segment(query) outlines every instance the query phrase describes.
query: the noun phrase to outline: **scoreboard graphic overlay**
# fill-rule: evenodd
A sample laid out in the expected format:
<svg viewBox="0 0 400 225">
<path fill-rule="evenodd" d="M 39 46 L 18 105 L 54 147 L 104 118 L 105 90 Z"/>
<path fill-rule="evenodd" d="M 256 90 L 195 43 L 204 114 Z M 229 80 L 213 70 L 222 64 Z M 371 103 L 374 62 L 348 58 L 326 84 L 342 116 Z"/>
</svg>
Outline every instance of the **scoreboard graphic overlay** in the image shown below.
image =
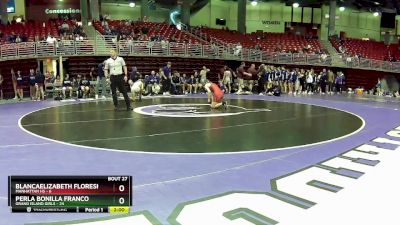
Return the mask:
<svg viewBox="0 0 400 225">
<path fill-rule="evenodd" d="M 68 213 L 129 213 L 132 202 L 132 176 L 9 176 L 8 180 L 9 184 L 8 192 L 9 198 L 8 204 L 12 212 L 17 213 Z"/>
</svg>

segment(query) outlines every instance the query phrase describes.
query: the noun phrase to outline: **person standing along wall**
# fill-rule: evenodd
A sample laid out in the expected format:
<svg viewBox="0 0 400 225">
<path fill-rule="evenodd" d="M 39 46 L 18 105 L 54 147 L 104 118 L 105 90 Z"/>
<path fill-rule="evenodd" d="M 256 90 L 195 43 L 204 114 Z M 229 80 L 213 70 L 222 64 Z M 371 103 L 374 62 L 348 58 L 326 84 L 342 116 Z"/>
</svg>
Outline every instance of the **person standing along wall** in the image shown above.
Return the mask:
<svg viewBox="0 0 400 225">
<path fill-rule="evenodd" d="M 104 67 L 105 61 L 99 64 L 98 63 L 97 80 L 95 94 L 95 98 L 98 99 L 99 90 L 100 84 L 102 89 L 101 94 L 101 98 L 105 99 L 106 97 L 106 80 L 104 74 Z"/>
<path fill-rule="evenodd" d="M 15 100 L 18 99 L 17 86 L 17 77 L 16 77 L 14 69 L 12 67 L 11 72 L 11 73 L 13 88 L 15 96 L 14 98 Z"/>
</svg>

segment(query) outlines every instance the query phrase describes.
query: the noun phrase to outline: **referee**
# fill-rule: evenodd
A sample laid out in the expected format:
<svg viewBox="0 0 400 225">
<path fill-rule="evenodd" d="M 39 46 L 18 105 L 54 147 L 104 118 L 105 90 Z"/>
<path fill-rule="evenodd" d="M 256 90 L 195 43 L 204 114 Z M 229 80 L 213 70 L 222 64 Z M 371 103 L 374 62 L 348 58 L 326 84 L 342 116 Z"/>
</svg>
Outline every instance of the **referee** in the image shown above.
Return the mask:
<svg viewBox="0 0 400 225">
<path fill-rule="evenodd" d="M 105 61 L 104 75 L 108 78 L 110 75 L 111 89 L 113 100 L 114 105 L 116 111 L 118 108 L 118 101 L 116 91 L 117 87 L 119 91 L 119 92 L 123 94 L 126 105 L 128 111 L 129 111 L 133 110 L 130 104 L 130 100 L 127 94 L 126 88 L 125 87 L 125 83 L 128 79 L 127 74 L 127 67 L 125 62 L 123 58 L 118 56 L 115 50 L 111 50 L 110 53 L 111 53 L 111 57 Z"/>
</svg>

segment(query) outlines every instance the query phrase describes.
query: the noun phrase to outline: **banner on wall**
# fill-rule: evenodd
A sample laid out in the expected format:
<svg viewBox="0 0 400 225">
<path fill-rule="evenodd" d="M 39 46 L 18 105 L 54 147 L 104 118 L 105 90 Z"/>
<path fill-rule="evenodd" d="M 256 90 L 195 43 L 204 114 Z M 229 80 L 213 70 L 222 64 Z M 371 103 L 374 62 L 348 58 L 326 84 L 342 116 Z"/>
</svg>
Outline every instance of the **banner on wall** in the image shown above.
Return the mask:
<svg viewBox="0 0 400 225">
<path fill-rule="evenodd" d="M 273 21 L 263 20 L 261 21 L 263 25 L 280 25 L 281 23 L 281 21 Z"/>
<path fill-rule="evenodd" d="M 45 21 L 52 18 L 56 18 L 60 15 L 70 15 L 76 19 L 80 19 L 81 8 L 80 7 L 80 0 L 65 0 L 61 1 L 57 0 L 31 0 L 25 1 L 26 9 L 26 18 L 29 20 L 41 21 Z"/>
</svg>

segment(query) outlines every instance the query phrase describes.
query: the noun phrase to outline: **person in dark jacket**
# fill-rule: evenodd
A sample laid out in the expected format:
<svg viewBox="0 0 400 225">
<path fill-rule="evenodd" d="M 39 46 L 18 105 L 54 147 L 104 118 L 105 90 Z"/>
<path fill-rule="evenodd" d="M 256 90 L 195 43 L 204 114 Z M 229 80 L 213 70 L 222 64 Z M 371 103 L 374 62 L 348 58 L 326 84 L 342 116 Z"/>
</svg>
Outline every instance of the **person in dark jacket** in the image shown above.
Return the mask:
<svg viewBox="0 0 400 225">
<path fill-rule="evenodd" d="M 36 86 L 36 100 L 39 101 L 40 101 L 40 99 L 44 100 L 44 90 L 45 76 L 41 73 L 39 69 L 37 69 L 35 79 L 36 83 L 35 88 Z"/>
<path fill-rule="evenodd" d="M 95 98 L 98 99 L 99 90 L 100 84 L 101 86 L 101 98 L 105 99 L 106 97 L 106 79 L 104 75 L 104 62 L 98 64 L 97 71 L 97 81 L 95 91 Z"/>
</svg>

